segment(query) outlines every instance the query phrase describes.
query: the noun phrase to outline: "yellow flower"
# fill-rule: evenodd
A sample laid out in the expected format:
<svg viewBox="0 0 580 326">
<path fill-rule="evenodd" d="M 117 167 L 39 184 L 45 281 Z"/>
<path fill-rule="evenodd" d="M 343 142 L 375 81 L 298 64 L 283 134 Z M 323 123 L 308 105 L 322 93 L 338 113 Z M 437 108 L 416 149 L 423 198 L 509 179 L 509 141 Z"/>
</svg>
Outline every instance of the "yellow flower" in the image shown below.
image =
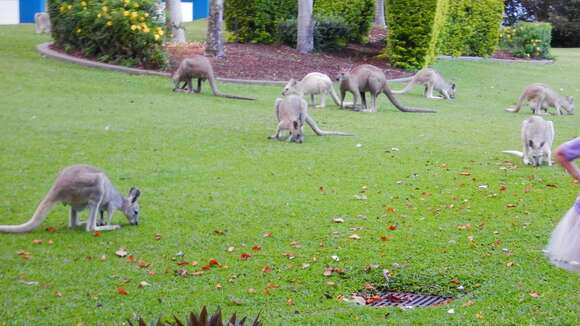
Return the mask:
<svg viewBox="0 0 580 326">
<path fill-rule="evenodd" d="M 101 18 L 102 16 L 101 12 L 100 14 L 99 12 L 97 15 L 97 18 Z"/>
<path fill-rule="evenodd" d="M 139 19 L 141 22 L 145 21 L 145 18 L 144 17 L 140 17 Z"/>
<path fill-rule="evenodd" d="M 133 6 L 135 9 L 139 8 L 139 4 L 138 3 L 134 3 Z"/>
<path fill-rule="evenodd" d="M 112 21 L 107 21 L 106 25 L 110 27 L 111 25 L 112 27 Z"/>
<path fill-rule="evenodd" d="M 158 34 L 162 36 L 163 34 L 164 36 L 164 31 L 161 29 L 159 29 L 158 32 Z"/>
<path fill-rule="evenodd" d="M 132 31 L 134 31 L 139 27 L 135 25 L 131 25 L 131 27 L 130 27 Z"/>
<path fill-rule="evenodd" d="M 107 6 L 103 6 L 102 9 L 103 12 L 107 12 L 108 11 L 108 7 Z"/>
<path fill-rule="evenodd" d="M 84 1 L 81 1 L 80 3 L 82 7 L 83 5 L 83 7 L 87 5 L 88 4 Z"/>
<path fill-rule="evenodd" d="M 149 17 L 149 13 L 145 12 L 147 13 L 144 13 L 144 17 Z"/>
<path fill-rule="evenodd" d="M 161 35 L 155 34 L 154 36 L 155 40 L 159 40 L 160 36 Z"/>
<path fill-rule="evenodd" d="M 125 10 L 123 13 L 123 16 L 129 16 L 130 12 Z"/>
<path fill-rule="evenodd" d="M 131 12 L 131 18 L 134 19 L 138 17 L 138 13 L 136 12 Z"/>
<path fill-rule="evenodd" d="M 69 4 L 68 7 L 69 10 L 72 9 L 72 5 Z"/>
<path fill-rule="evenodd" d="M 82 31 L 82 29 L 81 28 L 77 28 L 76 33 L 81 33 Z"/>
<path fill-rule="evenodd" d="M 143 26 L 143 32 L 147 33 L 151 30 L 149 28 L 145 26 L 144 28 Z"/>
</svg>

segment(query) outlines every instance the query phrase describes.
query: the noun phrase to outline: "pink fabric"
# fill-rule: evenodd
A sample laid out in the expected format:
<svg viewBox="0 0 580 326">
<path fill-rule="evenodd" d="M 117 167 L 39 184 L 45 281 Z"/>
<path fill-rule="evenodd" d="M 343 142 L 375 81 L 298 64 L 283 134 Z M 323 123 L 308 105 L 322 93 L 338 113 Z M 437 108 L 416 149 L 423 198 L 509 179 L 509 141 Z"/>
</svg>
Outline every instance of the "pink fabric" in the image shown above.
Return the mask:
<svg viewBox="0 0 580 326">
<path fill-rule="evenodd" d="M 566 160 L 571 161 L 575 160 L 575 159 L 580 157 L 580 137 L 577 138 L 572 140 L 565 143 L 561 146 L 561 152 Z"/>
</svg>

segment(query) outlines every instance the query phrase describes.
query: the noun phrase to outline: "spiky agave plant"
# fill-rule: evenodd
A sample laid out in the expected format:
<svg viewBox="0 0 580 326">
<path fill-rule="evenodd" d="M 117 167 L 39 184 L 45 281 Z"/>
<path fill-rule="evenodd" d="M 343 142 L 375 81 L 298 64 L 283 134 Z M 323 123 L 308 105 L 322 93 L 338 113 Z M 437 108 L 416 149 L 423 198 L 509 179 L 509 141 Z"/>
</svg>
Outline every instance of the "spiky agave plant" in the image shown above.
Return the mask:
<svg viewBox="0 0 580 326">
<path fill-rule="evenodd" d="M 182 322 L 181 320 L 174 316 L 174 321 L 168 322 L 164 322 L 160 319 L 146 323 L 143 318 L 139 319 L 137 324 L 133 324 L 130 320 L 127 320 L 130 326 L 246 326 L 246 317 L 238 321 L 236 314 L 234 313 L 229 320 L 224 323 L 222 319 L 222 312 L 219 307 L 210 318 L 209 316 L 206 307 L 204 306 L 199 316 L 192 311 L 186 319 L 186 323 Z M 254 326 L 261 326 L 263 325 L 259 318 L 259 313 L 251 325 Z"/>
</svg>

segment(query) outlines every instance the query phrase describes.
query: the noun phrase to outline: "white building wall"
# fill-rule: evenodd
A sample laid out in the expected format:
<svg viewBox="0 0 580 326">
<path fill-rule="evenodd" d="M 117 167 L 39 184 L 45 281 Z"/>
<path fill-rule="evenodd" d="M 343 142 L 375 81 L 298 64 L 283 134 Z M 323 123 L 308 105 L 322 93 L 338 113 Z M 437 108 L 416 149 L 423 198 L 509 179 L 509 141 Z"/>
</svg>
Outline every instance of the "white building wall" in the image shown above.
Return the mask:
<svg viewBox="0 0 580 326">
<path fill-rule="evenodd" d="M 182 18 L 184 22 L 188 22 L 193 20 L 193 3 L 191 2 L 183 2 L 181 3 L 182 13 Z"/>
<path fill-rule="evenodd" d="M 19 0 L 0 0 L 0 25 L 7 24 L 17 24 L 20 22 L 19 5 Z"/>
</svg>

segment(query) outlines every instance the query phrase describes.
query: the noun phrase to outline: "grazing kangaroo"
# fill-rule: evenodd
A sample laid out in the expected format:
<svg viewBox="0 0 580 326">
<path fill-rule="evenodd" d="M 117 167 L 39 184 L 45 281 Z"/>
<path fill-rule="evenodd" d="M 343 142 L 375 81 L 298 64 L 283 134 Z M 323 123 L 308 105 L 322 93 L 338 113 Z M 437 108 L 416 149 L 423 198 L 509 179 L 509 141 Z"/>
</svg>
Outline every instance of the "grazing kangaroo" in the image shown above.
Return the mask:
<svg viewBox="0 0 580 326">
<path fill-rule="evenodd" d="M 519 99 L 515 108 L 509 108 L 504 110 L 508 112 L 519 112 L 525 102 L 528 102 L 533 114 L 547 114 L 549 108 L 554 106 L 557 115 L 567 114 L 570 115 L 574 114 L 575 109 L 574 106 L 574 98 L 571 96 L 563 96 L 545 84 L 535 83 L 526 87 Z"/>
<path fill-rule="evenodd" d="M 431 99 L 442 99 L 444 98 L 448 100 L 454 99 L 456 94 L 456 84 L 446 81 L 436 70 L 429 68 L 424 68 L 417 72 L 403 90 L 398 91 L 392 90 L 392 94 L 403 94 L 411 90 L 415 85 L 419 84 L 425 86 L 424 96 Z M 432 95 L 434 90 L 438 92 L 442 97 Z"/>
<path fill-rule="evenodd" d="M 521 139 L 523 147 L 523 152 L 515 151 L 503 151 L 504 153 L 514 155 L 522 158 L 524 164 L 529 165 L 539 166 L 546 162 L 550 167 L 552 164 L 551 153 L 551 149 L 555 136 L 554 126 L 552 121 L 547 121 L 538 116 L 532 116 L 522 122 L 521 135 Z"/>
<path fill-rule="evenodd" d="M 50 34 L 51 30 L 51 24 L 49 14 L 46 12 L 38 12 L 34 14 L 35 27 L 35 31 L 37 34 L 44 33 Z"/>
<path fill-rule="evenodd" d="M 51 208 L 59 201 L 70 206 L 69 227 L 75 227 L 83 225 L 78 221 L 78 213 L 86 208 L 89 208 L 89 216 L 86 225 L 86 231 L 95 231 L 114 230 L 121 227 L 117 225 L 97 226 L 97 213 L 107 211 L 109 223 L 114 210 L 121 210 L 126 216 L 130 224 L 135 225 L 139 224 L 139 208 L 138 199 L 141 192 L 135 188 L 130 188 L 128 198 L 124 198 L 114 187 L 104 172 L 94 167 L 86 165 L 73 165 L 63 169 L 47 194 L 38 206 L 33 216 L 28 222 L 18 225 L 0 225 L 0 232 L 17 233 L 29 232 L 38 226 L 46 217 Z"/>
<path fill-rule="evenodd" d="M 217 87 L 215 75 L 211 63 L 205 56 L 199 55 L 195 55 L 182 61 L 178 68 L 174 73 L 172 77 L 174 84 L 173 92 L 179 89 L 184 89 L 187 87 L 189 92 L 200 93 L 203 80 L 208 81 L 214 96 L 224 97 L 228 98 L 244 100 L 255 100 L 255 98 L 246 97 L 234 95 L 225 94 L 219 91 Z M 197 78 L 197 87 L 194 91 L 192 79 Z M 179 86 L 182 82 L 184 83 L 182 87 Z"/>
<path fill-rule="evenodd" d="M 336 92 L 333 86 L 332 80 L 325 74 L 317 72 L 308 73 L 301 81 L 291 79 L 284 88 L 282 95 L 285 96 L 292 94 L 302 94 L 306 96 L 310 95 L 311 105 L 318 108 L 325 108 L 326 95 L 330 95 L 336 105 L 340 106 L 340 101 Z M 320 105 L 317 106 L 315 102 L 315 95 L 317 95 L 320 94 Z"/>
<path fill-rule="evenodd" d="M 354 97 L 353 107 L 356 108 L 361 102 L 363 111 L 372 112 L 376 112 L 376 98 L 383 92 L 393 105 L 402 112 L 424 112 L 432 113 L 436 111 L 425 109 L 409 108 L 400 104 L 392 93 L 387 84 L 387 80 L 382 70 L 375 66 L 367 64 L 363 64 L 353 68 L 350 72 L 342 71 L 337 79 L 340 83 L 341 101 L 341 108 L 344 108 L 344 99 L 347 91 L 353 93 Z M 370 91 L 371 97 L 371 108 L 367 110 L 365 93 Z"/>
<path fill-rule="evenodd" d="M 352 136 L 352 134 L 334 131 L 324 131 L 319 128 L 314 120 L 307 114 L 308 104 L 300 95 L 291 94 L 291 95 L 281 98 L 276 99 L 275 104 L 275 112 L 278 122 L 277 128 L 275 134 L 267 138 L 281 140 L 281 131 L 288 130 L 290 134 L 288 141 L 298 143 L 302 143 L 304 139 L 303 127 L 305 122 L 309 125 L 318 136 L 334 135 L 347 136 Z"/>
</svg>

